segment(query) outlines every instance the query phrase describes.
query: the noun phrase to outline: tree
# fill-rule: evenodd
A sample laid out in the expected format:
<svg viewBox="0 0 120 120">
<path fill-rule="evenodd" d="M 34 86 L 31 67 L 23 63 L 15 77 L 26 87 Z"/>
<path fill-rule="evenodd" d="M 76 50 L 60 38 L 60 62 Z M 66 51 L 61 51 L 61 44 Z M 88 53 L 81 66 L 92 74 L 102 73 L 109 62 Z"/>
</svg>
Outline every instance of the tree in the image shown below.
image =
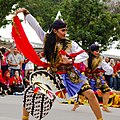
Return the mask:
<svg viewBox="0 0 120 120">
<path fill-rule="evenodd" d="M 95 42 L 97 42 L 102 45 L 102 46 L 105 50 L 111 42 L 120 38 L 120 32 L 119 34 L 120 28 L 120 14 L 112 14 L 111 12 L 107 11 L 107 7 L 101 2 L 98 0 L 66 0 L 63 4 L 64 8 L 62 13 L 64 13 L 66 18 L 65 18 L 68 24 L 69 31 L 70 39 L 72 39 L 74 40 L 78 43 L 85 49 L 91 44 Z"/>
<path fill-rule="evenodd" d="M 6 20 L 6 16 L 14 12 L 17 8 L 22 7 L 23 7 L 27 8 L 30 12 L 37 20 L 41 25 L 43 28 L 43 29 L 47 30 L 50 25 L 54 20 L 56 15 L 59 10 L 60 6 L 59 3 L 62 3 L 60 2 L 64 0 L 0 0 L 0 11 L 1 9 L 0 16 L 0 27 L 3 26 L 12 22 L 12 20 Z M 13 7 L 14 6 L 16 7 Z"/>
<path fill-rule="evenodd" d="M 60 8 L 60 5 L 59 4 L 64 0 L 25 0 L 24 2 L 20 2 L 19 7 L 23 7 L 27 8 L 30 12 L 37 20 L 44 30 L 47 31 L 48 29 L 55 19 L 56 15 Z"/>
<path fill-rule="evenodd" d="M 0 0 L 0 28 L 2 26 L 6 26 L 4 25 L 8 24 L 12 22 L 12 20 L 6 20 L 6 16 L 13 12 L 15 9 L 14 7 L 13 9 L 13 5 L 16 5 L 14 4 L 21 2 L 19 1 L 24 1 L 22 0 Z"/>
<path fill-rule="evenodd" d="M 105 49 L 113 42 L 111 41 L 119 40 L 120 36 L 120 13 L 118 12 L 111 12 L 108 8 L 110 7 L 106 4 L 103 3 L 105 2 L 100 2 L 101 0 L 1 0 L 0 3 L 1 10 L 0 17 L 0 26 L 4 25 L 10 22 L 5 19 L 5 17 L 15 10 L 20 7 L 24 7 L 28 9 L 33 16 L 34 16 L 45 31 L 47 31 L 49 27 L 53 22 L 55 19 L 57 12 L 60 10 L 62 14 L 62 17 L 68 25 L 68 30 L 69 38 L 76 41 L 77 43 L 85 49 L 91 44 L 95 42 L 97 42 L 102 45 L 102 48 Z M 15 9 L 12 5 L 16 5 Z M 109 1 L 107 0 L 102 0 L 104 1 Z"/>
</svg>

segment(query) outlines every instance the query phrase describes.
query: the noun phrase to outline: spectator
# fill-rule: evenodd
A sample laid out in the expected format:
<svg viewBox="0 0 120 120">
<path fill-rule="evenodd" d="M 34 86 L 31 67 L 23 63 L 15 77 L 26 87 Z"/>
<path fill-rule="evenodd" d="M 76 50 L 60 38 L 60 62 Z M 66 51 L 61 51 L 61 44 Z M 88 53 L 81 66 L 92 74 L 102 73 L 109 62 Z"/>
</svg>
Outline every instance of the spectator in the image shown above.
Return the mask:
<svg viewBox="0 0 120 120">
<path fill-rule="evenodd" d="M 34 64 L 30 61 L 27 59 L 27 61 L 25 65 L 25 76 L 27 76 L 27 73 L 30 71 L 32 71 L 33 73 L 34 69 Z"/>
<path fill-rule="evenodd" d="M 23 78 L 23 83 L 25 87 L 26 89 L 29 84 L 30 86 L 30 82 L 29 79 L 30 75 L 32 72 L 33 71 L 28 71 L 27 74 L 28 75 Z"/>
<path fill-rule="evenodd" d="M 10 49 L 3 47 L 1 49 L 1 64 L 2 76 L 4 76 L 5 71 L 8 70 L 8 65 L 6 61 L 7 61 L 7 57 L 11 51 Z"/>
<path fill-rule="evenodd" d="M 39 58 L 40 56 L 41 61 L 46 62 L 47 62 L 47 61 L 44 56 L 44 52 L 42 51 L 38 53 Z M 46 69 L 41 66 L 36 66 L 36 69 L 39 70 Z"/>
<path fill-rule="evenodd" d="M 120 90 L 120 62 L 119 59 L 116 63 L 114 70 L 115 70 L 116 78 L 117 78 L 116 81 L 117 79 L 116 85 L 117 85 L 115 90 Z"/>
<path fill-rule="evenodd" d="M 113 70 L 113 74 L 110 78 L 110 83 L 109 81 L 110 85 L 109 87 L 113 89 L 117 88 L 116 87 L 116 85 L 117 79 L 116 81 L 116 76 L 114 68 L 115 67 L 115 63 L 114 59 L 110 59 L 110 62 L 109 63 L 111 67 L 112 67 L 114 71 Z"/>
<path fill-rule="evenodd" d="M 22 69 L 22 56 L 21 56 L 19 52 L 18 54 L 18 51 L 16 47 L 15 47 L 12 53 L 10 55 L 9 53 L 8 60 L 9 69 L 11 73 L 10 75 L 12 76 L 10 77 L 14 76 L 15 71 L 17 70 L 19 73 L 20 76 L 20 72 Z"/>
<path fill-rule="evenodd" d="M 19 77 L 19 72 L 17 71 L 15 71 L 15 73 L 13 77 L 12 78 L 11 85 L 11 89 L 13 94 L 16 92 L 23 92 L 24 88 L 23 82 L 20 76 Z"/>
<path fill-rule="evenodd" d="M 9 70 L 6 70 L 4 74 L 4 78 L 3 76 L 2 80 L 1 84 L 2 82 L 2 94 L 9 95 L 11 95 L 12 94 L 10 85 L 11 81 L 10 72 Z"/>
<path fill-rule="evenodd" d="M 108 73 L 110 72 L 106 71 L 104 74 L 106 82 L 107 82 L 108 86 L 110 86 L 110 79 L 112 76 L 113 75 Z M 111 58 L 107 57 L 106 56 L 105 61 L 109 66 L 110 64 L 110 59 Z"/>
</svg>

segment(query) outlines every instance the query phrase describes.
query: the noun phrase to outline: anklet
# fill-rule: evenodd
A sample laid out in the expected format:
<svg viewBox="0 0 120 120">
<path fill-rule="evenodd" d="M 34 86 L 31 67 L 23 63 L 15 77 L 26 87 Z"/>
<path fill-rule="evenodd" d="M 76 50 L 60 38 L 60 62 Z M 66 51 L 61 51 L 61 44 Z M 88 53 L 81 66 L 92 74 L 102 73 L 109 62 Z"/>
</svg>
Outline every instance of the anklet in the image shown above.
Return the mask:
<svg viewBox="0 0 120 120">
<path fill-rule="evenodd" d="M 79 102 L 74 102 L 74 105 L 79 105 Z"/>
<path fill-rule="evenodd" d="M 22 116 L 22 119 L 24 120 L 28 120 L 29 116 Z"/>
<path fill-rule="evenodd" d="M 107 105 L 103 105 L 104 109 L 105 108 L 109 107 Z"/>
<path fill-rule="evenodd" d="M 99 120 L 104 120 L 102 118 L 98 118 L 100 119 L 96 119 Z"/>
</svg>

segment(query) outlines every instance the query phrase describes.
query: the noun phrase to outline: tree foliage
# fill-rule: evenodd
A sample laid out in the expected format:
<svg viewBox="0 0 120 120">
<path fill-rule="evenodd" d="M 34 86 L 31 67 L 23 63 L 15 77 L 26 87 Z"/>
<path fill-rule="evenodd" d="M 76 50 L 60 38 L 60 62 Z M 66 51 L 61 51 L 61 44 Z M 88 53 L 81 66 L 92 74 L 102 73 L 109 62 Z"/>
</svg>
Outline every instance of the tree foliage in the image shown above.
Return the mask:
<svg viewBox="0 0 120 120">
<path fill-rule="evenodd" d="M 101 0 L 0 0 L 0 6 L 1 10 L 0 17 L 0 26 L 4 25 L 10 22 L 4 18 L 16 9 L 20 7 L 24 7 L 28 9 L 30 12 L 37 20 L 45 31 L 47 31 L 52 22 L 54 21 L 57 13 L 60 9 L 63 18 L 68 25 L 68 30 L 69 38 L 73 40 L 74 40 L 85 49 L 91 44 L 95 42 L 97 42 L 102 45 L 102 46 L 105 50 L 112 42 L 112 41 L 117 40 L 120 38 L 120 13 L 118 12 L 111 12 L 110 6 L 106 5 L 108 4 L 102 4 L 104 3 L 99 1 Z M 16 7 L 14 9 L 13 7 L 16 3 Z"/>
<path fill-rule="evenodd" d="M 10 20 L 6 20 L 6 16 L 13 12 L 15 9 L 14 7 L 13 9 L 13 4 L 14 6 L 17 2 L 19 4 L 20 1 L 24 1 L 22 0 L 0 0 L 0 27 L 10 23 L 12 21 Z"/>
<path fill-rule="evenodd" d="M 60 8 L 60 5 L 59 5 L 61 1 L 62 0 L 25 0 L 25 1 L 20 3 L 19 6 L 19 7 L 23 7 L 27 8 L 30 12 L 37 20 L 40 24 L 44 30 L 48 30 L 48 29 L 50 25 L 51 24 L 52 24 L 56 16 L 56 15 Z"/>
<path fill-rule="evenodd" d="M 68 23 L 69 28 L 69 32 L 70 38 L 75 40 L 78 43 L 85 49 L 86 49 L 88 48 L 86 47 L 95 42 L 97 42 L 102 45 L 102 46 L 105 50 L 111 42 L 120 38 L 120 32 L 119 34 L 120 28 L 120 21 L 119 23 L 120 18 L 120 14 L 112 14 L 111 12 L 107 11 L 107 7 L 102 3 L 98 1 L 100 0 L 66 0 L 66 2 L 64 2 L 64 8 L 67 8 L 63 10 L 66 16 L 66 19 Z M 68 13 L 65 13 L 66 12 Z"/>
</svg>

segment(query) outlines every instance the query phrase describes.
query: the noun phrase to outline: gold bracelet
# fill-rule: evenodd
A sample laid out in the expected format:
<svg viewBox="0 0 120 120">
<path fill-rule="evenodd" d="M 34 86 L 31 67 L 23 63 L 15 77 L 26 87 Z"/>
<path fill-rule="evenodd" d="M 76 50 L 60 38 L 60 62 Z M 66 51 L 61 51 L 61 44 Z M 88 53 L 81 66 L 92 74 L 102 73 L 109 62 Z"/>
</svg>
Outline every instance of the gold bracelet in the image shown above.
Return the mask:
<svg viewBox="0 0 120 120">
<path fill-rule="evenodd" d="M 24 120 L 28 120 L 29 116 L 22 116 L 22 119 Z"/>
</svg>

